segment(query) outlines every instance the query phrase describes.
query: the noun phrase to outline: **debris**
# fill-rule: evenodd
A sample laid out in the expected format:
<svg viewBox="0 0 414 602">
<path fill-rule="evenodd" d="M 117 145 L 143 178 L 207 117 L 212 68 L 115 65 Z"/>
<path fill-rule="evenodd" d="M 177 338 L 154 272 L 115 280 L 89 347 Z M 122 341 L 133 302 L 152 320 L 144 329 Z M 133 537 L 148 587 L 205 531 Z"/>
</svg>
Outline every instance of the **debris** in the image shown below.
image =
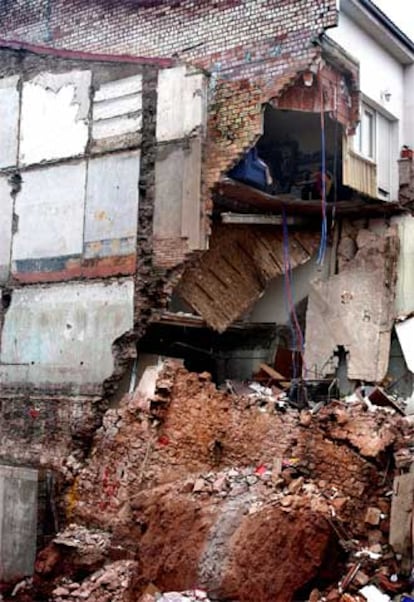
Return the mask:
<svg viewBox="0 0 414 602">
<path fill-rule="evenodd" d="M 367 602 L 390 602 L 391 598 L 387 595 L 381 592 L 376 586 L 372 585 L 368 585 L 363 587 L 363 588 L 359 590 L 362 595 L 366 598 Z"/>
<path fill-rule="evenodd" d="M 369 507 L 367 510 L 365 517 L 365 523 L 375 526 L 379 525 L 381 518 L 381 510 L 377 508 L 373 507 Z"/>
</svg>

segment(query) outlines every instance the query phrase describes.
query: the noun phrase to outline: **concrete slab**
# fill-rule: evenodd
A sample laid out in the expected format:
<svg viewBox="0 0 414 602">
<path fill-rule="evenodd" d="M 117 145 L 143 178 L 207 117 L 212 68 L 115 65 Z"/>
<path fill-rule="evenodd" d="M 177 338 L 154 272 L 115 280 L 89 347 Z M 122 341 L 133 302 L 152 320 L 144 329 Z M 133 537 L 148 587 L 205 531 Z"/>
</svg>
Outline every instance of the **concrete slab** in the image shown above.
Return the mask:
<svg viewBox="0 0 414 602">
<path fill-rule="evenodd" d="M 409 473 L 397 477 L 394 479 L 390 521 L 389 543 L 397 554 L 401 554 L 402 558 L 402 563 L 406 570 L 411 570 L 412 532 L 413 507 L 414 501 L 414 473 Z"/>
<path fill-rule="evenodd" d="M 11 246 L 12 236 L 13 208 L 13 200 L 11 194 L 10 195 L 11 190 L 6 177 L 4 176 L 0 176 L 0 205 L 1 209 L 0 214 L 0 283 L 6 281 L 9 275 L 10 267 Z"/>
<path fill-rule="evenodd" d="M 13 272 L 22 272 L 55 271 L 63 268 L 67 260 L 75 258 L 82 253 L 86 171 L 86 162 L 40 168 L 25 172 L 23 176 L 22 188 L 16 198 L 15 211 L 18 216 L 18 228 L 13 241 Z"/>
<path fill-rule="evenodd" d="M 91 83 L 91 71 L 73 71 L 61 74 L 43 73 L 23 84 L 21 116 L 20 144 L 19 159 L 21 164 L 27 165 L 44 161 L 80 155 L 85 152 L 88 139 L 89 90 Z"/>
<path fill-rule="evenodd" d="M 38 471 L 30 468 L 0 466 L 0 581 L 11 581 L 18 580 L 33 574 L 36 549 L 37 521 Z"/>
<path fill-rule="evenodd" d="M 200 72 L 189 70 L 186 66 L 173 67 L 175 68 L 160 70 L 158 78 L 157 122 L 156 135 L 158 142 L 165 142 L 184 138 L 186 136 L 196 133 L 205 126 L 206 117 L 207 89 L 205 76 Z"/>
<path fill-rule="evenodd" d="M 0 149 L 0 168 L 10 167 L 16 165 L 17 161 L 18 135 L 19 109 L 20 110 L 18 85 L 19 79 L 18 75 L 6 78 L 0 78 L 0 138 L 1 142 Z"/>
<path fill-rule="evenodd" d="M 32 286 L 14 290 L 10 307 L 6 313 L 2 334 L 0 360 L 0 379 L 3 384 L 28 383 L 37 385 L 60 384 L 102 384 L 103 380 L 112 374 L 114 363 L 112 352 L 112 343 L 133 326 L 133 279 L 110 282 L 53 284 L 46 287 Z"/>
<path fill-rule="evenodd" d="M 98 257 L 106 257 L 114 255 L 127 255 L 135 252 L 136 242 L 138 211 L 138 187 L 140 163 L 140 155 L 139 151 L 108 155 L 91 159 L 89 163 L 88 172 L 85 219 L 84 252 L 85 258 Z"/>
</svg>

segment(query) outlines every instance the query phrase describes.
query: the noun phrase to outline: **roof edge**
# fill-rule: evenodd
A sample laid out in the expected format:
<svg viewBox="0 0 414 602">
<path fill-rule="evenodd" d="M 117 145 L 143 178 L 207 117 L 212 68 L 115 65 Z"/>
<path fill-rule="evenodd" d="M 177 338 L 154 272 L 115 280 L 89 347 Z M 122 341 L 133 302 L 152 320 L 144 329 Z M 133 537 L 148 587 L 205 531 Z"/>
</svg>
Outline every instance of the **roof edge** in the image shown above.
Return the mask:
<svg viewBox="0 0 414 602">
<path fill-rule="evenodd" d="M 396 59 L 403 65 L 409 65 L 414 63 L 414 42 L 399 29 L 391 19 L 376 6 L 372 0 L 341 0 L 341 10 L 353 20 L 370 35 Z"/>
<path fill-rule="evenodd" d="M 126 54 L 109 54 L 88 52 L 61 48 L 57 48 L 29 43 L 18 40 L 10 40 L 0 38 L 0 48 L 22 51 L 26 51 L 34 54 L 54 56 L 59 58 L 77 60 L 111 62 L 118 62 L 140 64 L 155 65 L 159 67 L 171 67 L 177 64 L 176 60 L 171 58 L 155 57 L 145 57 Z"/>
</svg>

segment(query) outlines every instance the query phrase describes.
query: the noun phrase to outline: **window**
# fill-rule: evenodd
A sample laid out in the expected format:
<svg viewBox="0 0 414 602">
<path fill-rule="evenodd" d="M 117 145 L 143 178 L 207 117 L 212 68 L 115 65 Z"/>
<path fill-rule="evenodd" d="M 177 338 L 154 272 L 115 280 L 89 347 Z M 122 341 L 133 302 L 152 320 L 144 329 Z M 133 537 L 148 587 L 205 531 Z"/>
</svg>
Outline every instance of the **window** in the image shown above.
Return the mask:
<svg viewBox="0 0 414 602">
<path fill-rule="evenodd" d="M 368 106 L 363 104 L 361 108 L 361 121 L 356 131 L 354 143 L 354 150 L 366 158 L 373 160 L 375 160 L 376 155 L 375 148 L 376 115 L 374 110 L 370 109 Z"/>
<path fill-rule="evenodd" d="M 363 159 L 366 166 L 365 171 L 369 169 L 368 162 L 372 162 L 373 169 L 377 172 L 371 175 L 374 179 L 371 189 L 375 192 L 375 196 L 387 200 L 396 195 L 396 191 L 392 189 L 393 171 L 393 166 L 397 158 L 395 146 L 396 142 L 395 137 L 395 125 L 397 121 L 389 119 L 386 115 L 381 112 L 376 110 L 366 103 L 361 103 L 360 122 L 356 131 L 353 142 L 353 151 Z"/>
</svg>

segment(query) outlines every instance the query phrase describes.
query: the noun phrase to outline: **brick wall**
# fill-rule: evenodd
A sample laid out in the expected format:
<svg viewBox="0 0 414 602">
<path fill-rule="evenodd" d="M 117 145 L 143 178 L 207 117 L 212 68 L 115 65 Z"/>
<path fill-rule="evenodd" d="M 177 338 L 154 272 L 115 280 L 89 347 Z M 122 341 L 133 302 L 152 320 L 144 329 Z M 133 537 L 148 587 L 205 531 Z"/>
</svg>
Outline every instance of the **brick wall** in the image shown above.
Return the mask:
<svg viewBox="0 0 414 602">
<path fill-rule="evenodd" d="M 223 70 L 244 61 L 250 64 L 270 62 L 276 57 L 285 57 L 289 54 L 299 57 L 311 38 L 336 23 L 336 0 L 167 0 L 155 2 L 132 0 L 117 2 L 113 0 L 72 0 L 40 0 L 33 2 L 26 0 L 0 0 L 0 37 L 53 46 L 98 52 L 125 53 L 147 56 L 176 56 L 191 61 L 200 59 L 206 66 L 223 61 Z"/>
<path fill-rule="evenodd" d="M 145 0 L 126 0 L 122 2 L 92 0 L 86 3 L 82 0 L 43 0 L 33 3 L 23 0 L 0 0 L 0 37 L 55 47 L 94 52 L 155 57 L 171 57 L 200 66 L 210 71 L 210 110 L 208 128 L 208 142 L 205 154 L 203 181 L 205 203 L 201 213 L 208 215 L 212 208 L 211 191 L 221 175 L 227 171 L 248 148 L 255 144 L 262 131 L 262 109 L 264 103 L 280 95 L 284 89 L 295 81 L 298 72 L 318 60 L 321 51 L 311 43 L 326 29 L 337 24 L 336 0 Z M 165 262 L 161 261 L 163 249 L 158 249 L 161 264 L 177 265 L 184 260 L 182 244 L 175 248 L 172 258 L 170 247 L 165 249 Z"/>
</svg>

